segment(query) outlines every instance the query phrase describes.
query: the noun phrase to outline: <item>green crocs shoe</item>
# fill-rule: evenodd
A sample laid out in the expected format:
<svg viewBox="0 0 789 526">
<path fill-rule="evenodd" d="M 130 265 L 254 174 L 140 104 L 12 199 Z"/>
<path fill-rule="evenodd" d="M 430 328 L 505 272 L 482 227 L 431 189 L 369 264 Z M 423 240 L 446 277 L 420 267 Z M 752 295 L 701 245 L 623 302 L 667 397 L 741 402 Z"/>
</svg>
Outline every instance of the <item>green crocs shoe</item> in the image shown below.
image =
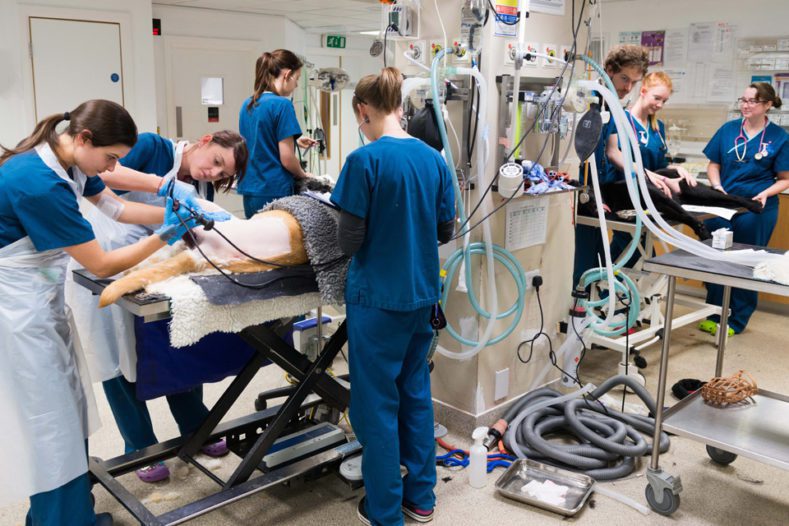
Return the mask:
<svg viewBox="0 0 789 526">
<path fill-rule="evenodd" d="M 704 320 L 698 324 L 698 329 L 704 332 L 706 332 L 714 336 L 717 334 L 719 328 L 719 324 L 711 320 Z M 729 326 L 728 331 L 728 336 L 732 336 L 735 334 L 733 329 Z"/>
</svg>

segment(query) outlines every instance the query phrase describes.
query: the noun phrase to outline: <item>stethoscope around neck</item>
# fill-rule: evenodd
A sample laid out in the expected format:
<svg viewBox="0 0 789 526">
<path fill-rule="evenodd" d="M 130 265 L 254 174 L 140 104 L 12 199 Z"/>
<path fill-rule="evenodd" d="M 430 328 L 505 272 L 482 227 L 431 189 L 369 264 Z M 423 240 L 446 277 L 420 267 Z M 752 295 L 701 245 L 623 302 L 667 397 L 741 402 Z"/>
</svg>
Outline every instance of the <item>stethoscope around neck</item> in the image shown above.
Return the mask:
<svg viewBox="0 0 789 526">
<path fill-rule="evenodd" d="M 642 145 L 647 146 L 649 142 L 649 137 L 648 128 L 649 124 L 648 121 L 645 129 L 640 130 L 636 127 L 634 119 L 632 113 L 628 113 L 631 125 L 635 133 L 639 136 L 639 140 Z M 656 130 L 657 134 L 661 141 L 664 151 L 668 152 L 668 148 L 665 140 L 659 129 Z"/>
<path fill-rule="evenodd" d="M 734 142 L 734 151 L 736 158 L 736 162 L 741 163 L 746 162 L 747 146 L 749 140 L 746 136 L 744 130 L 745 118 L 743 118 L 741 122 L 740 131 Z M 770 155 L 764 142 L 766 130 L 768 126 L 768 120 L 765 116 L 765 123 L 761 133 L 760 139 L 759 148 L 753 158 L 758 161 Z M 739 152 L 739 140 L 742 139 L 743 149 L 741 156 Z"/>
</svg>

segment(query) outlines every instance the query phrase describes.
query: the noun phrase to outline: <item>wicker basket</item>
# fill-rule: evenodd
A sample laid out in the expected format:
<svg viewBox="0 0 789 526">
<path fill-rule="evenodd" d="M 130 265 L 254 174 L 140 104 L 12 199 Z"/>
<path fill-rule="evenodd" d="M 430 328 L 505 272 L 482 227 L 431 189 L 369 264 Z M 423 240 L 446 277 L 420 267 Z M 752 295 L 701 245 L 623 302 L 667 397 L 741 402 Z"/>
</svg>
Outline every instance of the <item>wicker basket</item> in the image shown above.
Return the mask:
<svg viewBox="0 0 789 526">
<path fill-rule="evenodd" d="M 752 397 L 758 390 L 756 383 L 750 375 L 742 369 L 733 375 L 728 377 L 717 377 L 713 378 L 701 388 L 701 395 L 704 400 L 712 404 L 723 406 L 739 403 L 748 398 Z"/>
</svg>

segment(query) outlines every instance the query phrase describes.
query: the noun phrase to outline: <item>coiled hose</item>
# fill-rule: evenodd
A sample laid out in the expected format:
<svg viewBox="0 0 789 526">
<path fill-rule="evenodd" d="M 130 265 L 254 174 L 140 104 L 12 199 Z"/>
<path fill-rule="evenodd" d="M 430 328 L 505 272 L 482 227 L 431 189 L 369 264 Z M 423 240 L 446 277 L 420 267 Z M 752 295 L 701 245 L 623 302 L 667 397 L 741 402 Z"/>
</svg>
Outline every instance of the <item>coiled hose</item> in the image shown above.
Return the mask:
<svg viewBox="0 0 789 526">
<path fill-rule="evenodd" d="M 642 435 L 654 436 L 654 418 L 624 413 L 604 406 L 598 399 L 615 387 L 622 385 L 633 390 L 653 415 L 656 411 L 656 405 L 646 389 L 631 377 L 619 375 L 610 378 L 590 393 L 587 399 L 576 398 L 567 400 L 567 396 L 549 388 L 538 389 L 528 394 L 506 412 L 502 419 L 511 424 L 503 437 L 505 446 L 518 457 L 542 460 L 584 473 L 598 480 L 611 480 L 629 475 L 635 468 L 635 458 L 650 453 L 652 446 Z M 577 444 L 564 444 L 550 441 L 544 437 L 560 433 L 577 440 Z M 667 451 L 670 442 L 667 433 L 660 433 L 660 453 Z M 564 398 L 553 405 L 547 405 L 553 398 Z"/>
</svg>

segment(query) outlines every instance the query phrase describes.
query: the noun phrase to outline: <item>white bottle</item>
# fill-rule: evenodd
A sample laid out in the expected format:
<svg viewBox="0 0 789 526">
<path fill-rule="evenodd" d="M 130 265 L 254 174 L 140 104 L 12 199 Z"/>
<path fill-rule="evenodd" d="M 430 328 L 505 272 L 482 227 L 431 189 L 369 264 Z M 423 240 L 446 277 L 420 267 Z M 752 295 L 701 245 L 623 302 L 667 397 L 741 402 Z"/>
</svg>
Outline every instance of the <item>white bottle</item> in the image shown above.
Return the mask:
<svg viewBox="0 0 789 526">
<path fill-rule="evenodd" d="M 472 437 L 474 444 L 470 449 L 469 462 L 469 485 L 475 488 L 482 488 L 486 485 L 487 479 L 487 449 L 483 444 L 483 440 L 487 435 L 488 427 L 479 427 L 474 430 Z"/>
</svg>

